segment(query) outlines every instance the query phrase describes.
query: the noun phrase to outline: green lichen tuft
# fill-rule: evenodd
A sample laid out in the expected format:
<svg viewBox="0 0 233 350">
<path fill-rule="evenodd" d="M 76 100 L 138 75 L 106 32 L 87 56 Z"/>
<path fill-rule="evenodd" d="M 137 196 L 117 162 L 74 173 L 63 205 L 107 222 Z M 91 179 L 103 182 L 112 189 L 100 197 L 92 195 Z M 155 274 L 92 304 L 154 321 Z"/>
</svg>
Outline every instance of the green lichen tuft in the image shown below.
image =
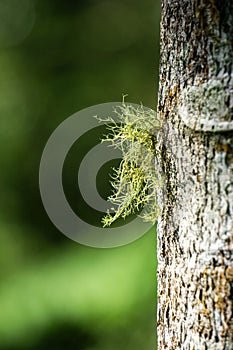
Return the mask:
<svg viewBox="0 0 233 350">
<path fill-rule="evenodd" d="M 114 174 L 112 178 L 111 184 L 113 188 L 113 193 L 108 199 L 115 207 L 103 217 L 102 222 L 104 227 L 109 226 L 120 217 L 126 218 L 129 215 L 141 211 L 139 216 L 145 220 L 153 223 L 157 220 L 159 213 L 156 197 L 158 186 L 161 186 L 162 182 L 157 173 L 155 165 L 156 149 L 156 140 L 155 133 L 160 127 L 155 111 L 136 105 L 128 104 L 124 102 L 114 110 L 116 118 L 110 117 L 104 120 L 107 125 L 109 132 L 101 142 L 110 142 L 110 145 L 122 152 L 122 160 L 119 167 L 114 169 Z"/>
</svg>

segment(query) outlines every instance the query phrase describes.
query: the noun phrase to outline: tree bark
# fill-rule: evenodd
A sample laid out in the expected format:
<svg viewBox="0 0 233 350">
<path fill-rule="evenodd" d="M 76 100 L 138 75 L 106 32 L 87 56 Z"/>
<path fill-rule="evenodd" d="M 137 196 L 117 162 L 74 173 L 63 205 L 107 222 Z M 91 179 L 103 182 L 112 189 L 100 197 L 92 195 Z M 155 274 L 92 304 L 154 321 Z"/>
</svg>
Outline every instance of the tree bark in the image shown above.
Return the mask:
<svg viewBox="0 0 233 350">
<path fill-rule="evenodd" d="M 159 166 L 164 175 L 165 187 L 159 192 L 159 202 L 161 209 L 161 216 L 158 223 L 158 349 L 233 350 L 233 0 L 162 0 L 160 83 L 158 105 L 158 115 L 163 127 L 159 137 L 159 147 L 160 151 Z"/>
</svg>

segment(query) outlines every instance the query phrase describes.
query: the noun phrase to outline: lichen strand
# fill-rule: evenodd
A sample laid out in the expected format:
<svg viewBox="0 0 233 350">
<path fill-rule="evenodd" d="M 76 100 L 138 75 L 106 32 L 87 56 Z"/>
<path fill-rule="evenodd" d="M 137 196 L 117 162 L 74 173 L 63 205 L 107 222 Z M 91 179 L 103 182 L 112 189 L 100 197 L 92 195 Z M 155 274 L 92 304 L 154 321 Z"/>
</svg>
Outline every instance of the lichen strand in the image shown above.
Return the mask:
<svg viewBox="0 0 233 350">
<path fill-rule="evenodd" d="M 233 260 L 233 141 L 232 114 L 233 104 L 232 100 L 233 80 L 233 0 L 216 1 L 212 0 L 162 0 L 160 87 L 158 109 L 158 116 L 162 124 L 163 132 L 159 134 L 158 147 L 159 160 L 158 164 L 164 173 L 166 184 L 166 191 L 160 204 L 161 216 L 158 221 L 157 229 L 158 239 L 158 350 L 233 350 L 233 282 L 232 278 Z"/>
<path fill-rule="evenodd" d="M 157 174 L 155 165 L 156 147 L 156 138 L 155 133 L 159 128 L 159 123 L 154 111 L 148 108 L 134 106 L 123 102 L 122 106 L 119 106 L 115 111 L 118 119 L 110 117 L 104 120 L 108 125 L 109 132 L 101 142 L 110 142 L 110 145 L 118 149 L 122 152 L 122 160 L 118 169 L 114 169 L 114 174 L 111 182 L 113 189 L 113 195 L 108 198 L 113 205 L 112 212 L 108 212 L 102 221 L 104 227 L 109 226 L 120 217 L 126 218 L 129 215 L 141 210 L 140 215 L 145 221 L 155 222 L 159 214 L 159 211 L 156 199 L 157 188 L 162 185 L 161 177 Z"/>
</svg>

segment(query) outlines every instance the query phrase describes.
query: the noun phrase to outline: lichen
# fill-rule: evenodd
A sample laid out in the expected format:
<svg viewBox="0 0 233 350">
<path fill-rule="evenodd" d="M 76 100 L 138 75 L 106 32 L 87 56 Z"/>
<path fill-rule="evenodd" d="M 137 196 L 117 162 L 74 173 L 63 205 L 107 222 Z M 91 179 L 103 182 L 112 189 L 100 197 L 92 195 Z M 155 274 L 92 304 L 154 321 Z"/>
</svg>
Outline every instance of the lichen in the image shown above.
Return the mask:
<svg viewBox="0 0 233 350">
<path fill-rule="evenodd" d="M 113 188 L 113 194 L 107 199 L 115 206 L 102 218 L 103 227 L 109 226 L 120 217 L 126 218 L 128 215 L 136 213 L 145 220 L 153 223 L 157 220 L 159 213 L 159 208 L 156 199 L 157 188 L 162 185 L 161 175 L 157 174 L 155 165 L 156 149 L 156 138 L 155 133 L 160 127 L 154 110 L 137 105 L 137 106 L 127 103 L 123 100 L 123 104 L 113 110 L 117 118 L 110 117 L 106 119 L 97 119 L 106 122 L 109 133 L 102 138 L 102 142 L 109 142 L 114 148 L 119 149 L 122 153 L 122 160 L 118 168 L 114 168 L 111 184 Z"/>
</svg>

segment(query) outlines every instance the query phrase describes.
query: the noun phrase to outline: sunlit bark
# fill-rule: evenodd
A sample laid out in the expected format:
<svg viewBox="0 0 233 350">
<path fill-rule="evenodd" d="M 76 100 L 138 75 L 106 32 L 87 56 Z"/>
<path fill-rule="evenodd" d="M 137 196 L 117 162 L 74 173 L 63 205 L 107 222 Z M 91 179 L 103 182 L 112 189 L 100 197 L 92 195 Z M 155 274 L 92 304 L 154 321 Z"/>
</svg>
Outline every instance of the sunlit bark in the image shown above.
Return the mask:
<svg viewBox="0 0 233 350">
<path fill-rule="evenodd" d="M 158 226 L 158 349 L 213 350 L 233 350 L 233 0 L 198 0 L 162 0 L 160 81 L 158 113 L 163 126 L 160 138 L 160 167 L 165 176 L 165 187 L 159 198 L 162 214 Z"/>
</svg>

